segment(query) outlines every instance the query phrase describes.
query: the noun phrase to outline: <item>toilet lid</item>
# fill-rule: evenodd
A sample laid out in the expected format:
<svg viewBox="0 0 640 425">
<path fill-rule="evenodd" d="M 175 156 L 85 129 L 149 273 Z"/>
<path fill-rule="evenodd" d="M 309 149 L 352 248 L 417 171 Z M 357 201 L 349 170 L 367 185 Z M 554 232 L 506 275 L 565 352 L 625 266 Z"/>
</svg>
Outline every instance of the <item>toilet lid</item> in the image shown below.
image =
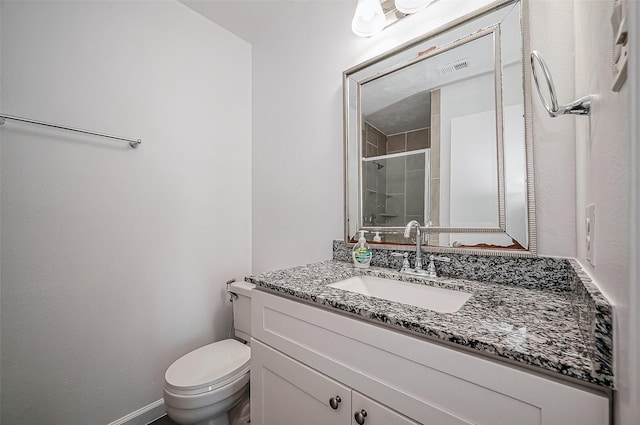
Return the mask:
<svg viewBox="0 0 640 425">
<path fill-rule="evenodd" d="M 183 356 L 174 362 L 166 371 L 165 380 L 168 386 L 180 391 L 191 391 L 205 388 L 209 390 L 215 389 L 248 372 L 250 361 L 250 348 L 236 340 L 227 339 L 197 349 Z"/>
</svg>

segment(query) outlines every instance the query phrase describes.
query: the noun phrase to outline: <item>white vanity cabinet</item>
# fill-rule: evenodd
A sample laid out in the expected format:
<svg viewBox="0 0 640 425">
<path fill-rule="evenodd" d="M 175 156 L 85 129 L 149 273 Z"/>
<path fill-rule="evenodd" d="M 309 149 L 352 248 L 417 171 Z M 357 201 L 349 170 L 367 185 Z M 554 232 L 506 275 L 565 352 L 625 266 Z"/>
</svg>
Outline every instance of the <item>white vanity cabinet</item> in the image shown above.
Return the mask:
<svg viewBox="0 0 640 425">
<path fill-rule="evenodd" d="M 407 425 L 411 424 L 440 425 L 607 425 L 609 421 L 609 399 L 603 394 L 570 385 L 494 361 L 370 323 L 301 302 L 257 290 L 252 292 L 252 325 L 251 408 L 253 425 L 336 424 L 358 424 L 359 420 L 368 425 Z M 337 397 L 341 400 L 336 409 L 331 408 L 331 399 Z M 367 412 L 356 420 L 355 413 Z"/>
<path fill-rule="evenodd" d="M 252 396 L 252 425 L 284 425 L 288 424 L 325 425 L 329 424 L 342 425 L 365 423 L 369 425 L 417 425 L 417 423 L 332 379 L 273 349 L 255 340 L 252 344 Z"/>
</svg>

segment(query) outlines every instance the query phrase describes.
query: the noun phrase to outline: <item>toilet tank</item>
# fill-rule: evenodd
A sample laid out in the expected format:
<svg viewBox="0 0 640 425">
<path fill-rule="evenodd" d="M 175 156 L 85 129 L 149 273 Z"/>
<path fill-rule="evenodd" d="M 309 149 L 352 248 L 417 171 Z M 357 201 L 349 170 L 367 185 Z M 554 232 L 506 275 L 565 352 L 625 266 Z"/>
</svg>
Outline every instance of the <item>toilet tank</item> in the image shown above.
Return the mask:
<svg viewBox="0 0 640 425">
<path fill-rule="evenodd" d="M 241 281 L 243 282 L 234 282 L 229 285 L 229 291 L 232 293 L 237 295 L 237 298 L 232 296 L 233 302 L 233 315 L 235 336 L 245 341 L 249 342 L 251 337 L 251 292 L 255 285 L 247 282 Z"/>
</svg>

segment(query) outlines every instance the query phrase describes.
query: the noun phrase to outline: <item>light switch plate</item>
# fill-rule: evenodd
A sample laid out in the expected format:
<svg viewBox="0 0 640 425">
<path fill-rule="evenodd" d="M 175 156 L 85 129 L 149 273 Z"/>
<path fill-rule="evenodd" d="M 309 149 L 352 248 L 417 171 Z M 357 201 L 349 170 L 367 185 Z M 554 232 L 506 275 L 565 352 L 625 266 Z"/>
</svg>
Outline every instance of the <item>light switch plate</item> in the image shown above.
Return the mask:
<svg viewBox="0 0 640 425">
<path fill-rule="evenodd" d="M 595 267 L 595 204 L 591 204 L 586 207 L 585 222 L 586 220 L 586 230 L 585 234 L 586 242 L 586 259 L 591 265 Z"/>
</svg>

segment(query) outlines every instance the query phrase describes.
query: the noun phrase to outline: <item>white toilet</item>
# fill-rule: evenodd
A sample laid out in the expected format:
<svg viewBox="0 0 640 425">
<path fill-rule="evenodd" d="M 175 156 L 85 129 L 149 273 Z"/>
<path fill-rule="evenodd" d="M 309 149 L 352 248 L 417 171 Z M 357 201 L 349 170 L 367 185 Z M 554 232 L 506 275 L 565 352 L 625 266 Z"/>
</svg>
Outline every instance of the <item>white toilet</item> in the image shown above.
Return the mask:
<svg viewBox="0 0 640 425">
<path fill-rule="evenodd" d="M 244 282 L 233 282 L 229 287 L 233 300 L 234 329 L 236 337 L 246 341 L 246 345 L 234 339 L 222 340 L 197 349 L 181 357 L 172 364 L 165 373 L 164 400 L 168 416 L 175 422 L 182 425 L 229 425 L 227 412 L 242 400 L 246 400 L 248 396 L 249 382 L 250 348 L 247 344 L 250 340 L 250 301 L 251 291 L 255 285 Z"/>
</svg>

